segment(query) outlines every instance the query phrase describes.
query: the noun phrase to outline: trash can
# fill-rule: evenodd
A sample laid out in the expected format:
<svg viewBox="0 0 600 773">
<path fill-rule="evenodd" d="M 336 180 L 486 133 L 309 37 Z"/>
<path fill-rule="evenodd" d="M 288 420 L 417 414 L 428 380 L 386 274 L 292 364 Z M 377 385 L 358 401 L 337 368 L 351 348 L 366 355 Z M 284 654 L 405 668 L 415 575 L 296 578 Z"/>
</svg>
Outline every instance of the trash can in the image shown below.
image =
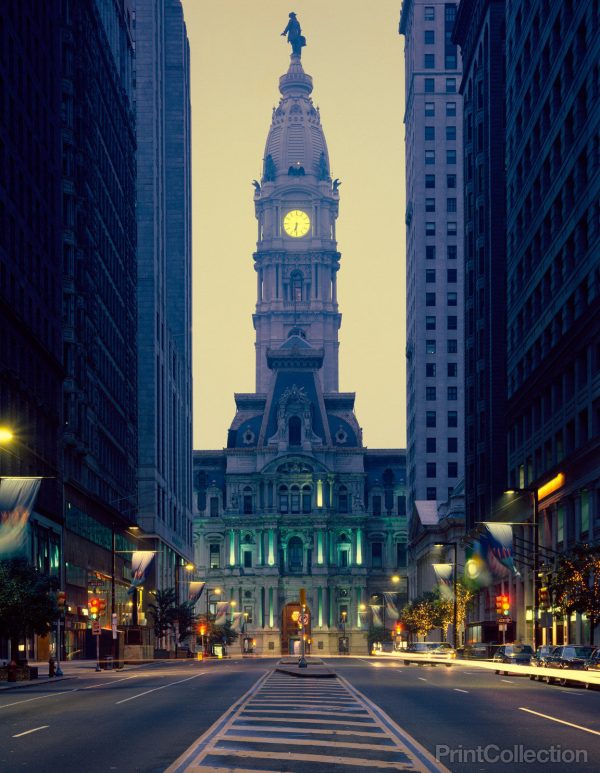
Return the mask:
<svg viewBox="0 0 600 773">
<path fill-rule="evenodd" d="M 112 670 L 113 668 L 113 657 L 111 656 L 106 656 L 103 662 L 103 668 L 106 670 Z"/>
</svg>

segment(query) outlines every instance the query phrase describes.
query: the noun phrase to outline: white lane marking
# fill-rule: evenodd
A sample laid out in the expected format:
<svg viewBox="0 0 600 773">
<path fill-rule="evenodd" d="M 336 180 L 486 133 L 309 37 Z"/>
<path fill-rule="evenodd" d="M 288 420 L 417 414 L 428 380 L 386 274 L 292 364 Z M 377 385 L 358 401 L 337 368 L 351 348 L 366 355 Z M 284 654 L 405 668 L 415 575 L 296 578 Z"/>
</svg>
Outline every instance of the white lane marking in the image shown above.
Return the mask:
<svg viewBox="0 0 600 773">
<path fill-rule="evenodd" d="M 18 734 L 13 735 L 12 737 L 15 738 L 21 737 L 38 731 L 49 727 L 49 725 L 46 725 L 28 730 Z"/>
<path fill-rule="evenodd" d="M 138 676 L 130 676 L 122 678 L 113 680 L 111 682 L 93 685 L 81 688 L 77 688 L 81 690 L 93 689 L 106 687 L 118 682 L 127 680 L 136 679 Z"/>
<path fill-rule="evenodd" d="M 133 700 L 148 694 L 155 691 L 161 690 L 174 685 L 189 681 L 198 677 L 206 674 L 208 672 L 202 672 L 191 677 L 171 683 L 155 688 L 145 691 L 141 693 L 119 701 L 114 704 L 117 705 Z"/>
<path fill-rule="evenodd" d="M 505 679 L 501 679 L 501 681 L 507 683 L 512 683 L 510 684 L 515 683 L 511 680 Z"/>
<path fill-rule="evenodd" d="M 576 724 L 545 714 L 523 707 L 519 707 L 519 710 L 533 714 L 547 719 L 559 723 L 593 734 L 600 736 L 600 731 L 595 730 Z"/>
<path fill-rule="evenodd" d="M 454 688 L 454 692 L 455 691 L 462 693 L 468 693 L 469 691 L 457 688 Z"/>
<path fill-rule="evenodd" d="M 52 693 L 43 696 L 39 696 L 35 698 L 26 699 L 6 704 L 0 706 L 0 710 L 1 709 L 24 703 L 29 702 L 40 700 L 64 694 L 75 691 L 79 688 L 72 688 L 72 689 L 64 691 Z"/>
<path fill-rule="evenodd" d="M 427 679 L 422 677 L 418 677 L 419 680 L 427 682 L 425 681 L 429 681 Z"/>
</svg>

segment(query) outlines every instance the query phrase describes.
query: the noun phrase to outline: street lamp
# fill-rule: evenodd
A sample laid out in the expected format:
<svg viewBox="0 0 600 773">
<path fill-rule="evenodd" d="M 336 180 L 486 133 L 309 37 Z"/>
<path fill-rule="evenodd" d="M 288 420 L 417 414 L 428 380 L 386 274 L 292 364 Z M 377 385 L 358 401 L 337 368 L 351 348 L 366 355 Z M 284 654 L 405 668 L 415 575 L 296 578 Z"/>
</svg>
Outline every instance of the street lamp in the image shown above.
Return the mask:
<svg viewBox="0 0 600 773">
<path fill-rule="evenodd" d="M 222 590 L 218 587 L 211 589 L 207 587 L 206 590 L 206 637 L 204 645 L 206 655 L 208 656 L 209 652 L 208 650 L 209 630 L 210 599 L 212 593 L 216 595 L 220 597 Z"/>
<path fill-rule="evenodd" d="M 457 559 L 457 542 L 439 542 L 434 544 L 434 547 L 452 547 L 454 556 L 453 567 L 453 646 L 456 651 L 458 644 L 457 629 L 458 619 L 457 596 L 457 574 L 458 570 Z"/>
</svg>

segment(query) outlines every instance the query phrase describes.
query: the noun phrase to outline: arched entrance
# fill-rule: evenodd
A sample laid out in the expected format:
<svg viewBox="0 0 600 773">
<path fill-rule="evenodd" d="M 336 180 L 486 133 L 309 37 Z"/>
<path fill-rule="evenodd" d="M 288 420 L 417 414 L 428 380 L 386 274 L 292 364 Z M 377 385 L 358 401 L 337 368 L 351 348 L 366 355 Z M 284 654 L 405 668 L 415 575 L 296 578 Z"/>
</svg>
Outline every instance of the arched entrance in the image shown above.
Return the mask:
<svg viewBox="0 0 600 773">
<path fill-rule="evenodd" d="M 281 650 L 282 654 L 286 654 L 301 655 L 301 647 L 302 635 L 304 635 L 306 644 L 305 649 L 306 654 L 310 653 L 311 630 L 311 616 L 309 608 L 305 608 L 304 630 L 302 630 L 302 608 L 299 602 L 290 602 L 283 607 L 282 614 L 282 633 Z"/>
</svg>

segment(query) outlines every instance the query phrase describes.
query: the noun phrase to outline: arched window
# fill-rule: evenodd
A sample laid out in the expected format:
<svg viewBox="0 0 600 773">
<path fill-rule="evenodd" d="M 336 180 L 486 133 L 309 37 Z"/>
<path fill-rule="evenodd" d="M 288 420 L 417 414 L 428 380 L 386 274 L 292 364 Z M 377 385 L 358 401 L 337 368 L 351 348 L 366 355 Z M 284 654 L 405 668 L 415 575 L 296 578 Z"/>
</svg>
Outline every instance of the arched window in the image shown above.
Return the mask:
<svg viewBox="0 0 600 773">
<path fill-rule="evenodd" d="M 290 417 L 288 426 L 289 428 L 289 446 L 301 446 L 301 419 L 297 416 Z"/>
<path fill-rule="evenodd" d="M 301 302 L 303 299 L 303 277 L 302 273 L 298 271 L 293 271 L 290 277 L 290 282 L 291 302 Z"/>
<path fill-rule="evenodd" d="M 243 510 L 244 514 L 252 514 L 253 510 L 253 495 L 251 486 L 246 486 L 243 491 Z"/>
<path fill-rule="evenodd" d="M 279 486 L 279 513 L 289 513 L 289 503 L 288 488 L 284 485 Z"/>
<path fill-rule="evenodd" d="M 290 491 L 290 511 L 293 513 L 300 513 L 300 489 L 298 485 L 292 485 Z"/>
<path fill-rule="evenodd" d="M 310 513 L 312 510 L 312 489 L 310 485 L 304 485 L 302 488 L 302 513 Z"/>
<path fill-rule="evenodd" d="M 303 544 L 300 538 L 296 536 L 290 539 L 288 545 L 288 567 L 291 572 L 301 572 L 303 568 Z"/>
<path fill-rule="evenodd" d="M 338 509 L 340 513 L 348 513 L 348 491 L 346 486 L 340 485 L 338 492 Z"/>
</svg>

